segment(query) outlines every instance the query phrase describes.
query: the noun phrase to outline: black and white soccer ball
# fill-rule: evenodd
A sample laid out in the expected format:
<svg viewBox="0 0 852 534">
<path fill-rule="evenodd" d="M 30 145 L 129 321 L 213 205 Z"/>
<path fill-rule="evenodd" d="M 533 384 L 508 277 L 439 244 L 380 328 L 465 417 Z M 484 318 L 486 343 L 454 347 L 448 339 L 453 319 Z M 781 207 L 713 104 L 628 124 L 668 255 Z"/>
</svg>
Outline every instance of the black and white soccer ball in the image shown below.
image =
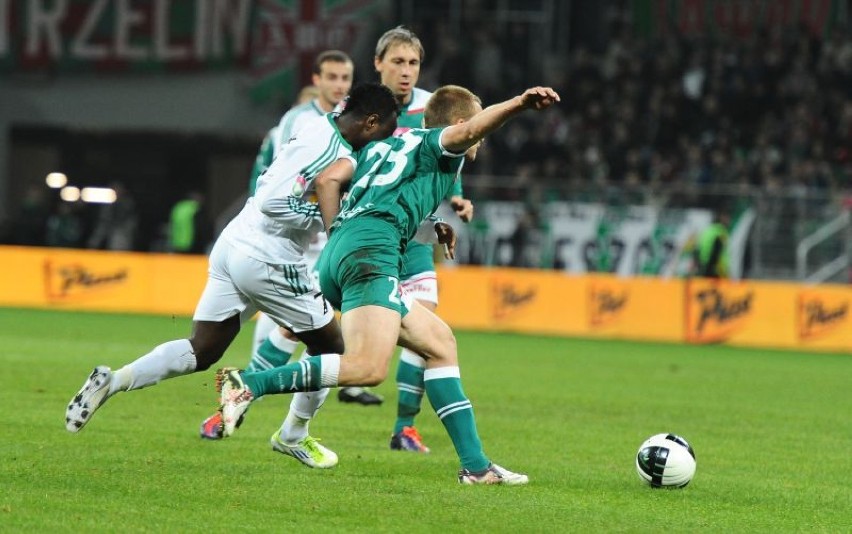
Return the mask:
<svg viewBox="0 0 852 534">
<path fill-rule="evenodd" d="M 681 488 L 687 485 L 692 479 L 696 470 L 696 463 L 694 450 L 685 439 L 674 434 L 658 434 L 649 438 L 640 446 L 636 456 L 636 467 L 639 477 L 644 481 L 654 487 Z"/>
</svg>

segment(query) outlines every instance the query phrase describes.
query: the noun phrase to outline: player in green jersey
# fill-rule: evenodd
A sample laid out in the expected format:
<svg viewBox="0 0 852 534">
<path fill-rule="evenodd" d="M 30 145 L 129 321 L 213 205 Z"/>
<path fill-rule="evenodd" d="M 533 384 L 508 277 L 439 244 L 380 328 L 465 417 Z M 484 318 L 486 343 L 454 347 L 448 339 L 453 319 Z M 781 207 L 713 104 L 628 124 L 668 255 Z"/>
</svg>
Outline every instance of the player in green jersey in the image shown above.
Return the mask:
<svg viewBox="0 0 852 534">
<path fill-rule="evenodd" d="M 373 68 L 379 73 L 382 83 L 390 88 L 400 104 L 400 114 L 395 135 L 399 136 L 412 128 L 423 128 L 425 107 L 432 93 L 416 87 L 425 52 L 420 40 L 413 32 L 401 26 L 386 31 L 377 42 Z M 425 360 L 410 350 L 402 348 L 396 376 L 398 393 L 397 415 L 390 441 L 390 449 L 417 452 L 429 452 L 414 424 L 414 419 L 419 412 L 424 392 L 423 380 Z M 432 245 L 411 241 L 405 250 L 400 275 L 400 285 L 403 291 L 434 313 L 438 304 L 438 289 Z M 473 215 L 473 204 L 463 196 L 461 179 L 457 179 L 447 197 L 452 207 L 464 222 L 470 221 Z"/>
<path fill-rule="evenodd" d="M 477 113 L 468 121 L 442 129 L 416 130 L 366 147 L 355 159 L 345 158 L 334 163 L 319 175 L 316 182 L 319 205 L 330 239 L 320 259 L 320 284 L 328 300 L 342 311 L 341 322 L 345 348 L 343 355 L 325 354 L 282 367 L 257 373 L 222 368 L 217 374 L 225 436 L 232 435 L 238 420 L 253 400 L 268 394 L 308 391 L 340 385 L 378 385 L 385 379 L 396 344 L 409 348 L 426 359 L 425 391 L 452 440 L 461 461 L 458 482 L 466 484 L 527 484 L 528 477 L 497 466 L 483 452 L 470 403 L 461 386 L 455 338 L 448 326 L 430 311 L 399 292 L 399 266 L 402 253 L 422 221 L 436 209 L 449 190 L 461 166 L 461 155 L 506 121 L 528 109 L 545 109 L 560 99 L 551 88 L 535 87 L 516 97 Z M 427 106 L 426 114 L 446 100 L 469 107 L 469 117 L 478 109 L 476 96 L 462 88 L 450 86 L 437 91 Z M 449 244 L 448 253 L 452 256 L 454 241 L 443 226 L 438 240 Z M 341 208 L 340 202 L 342 187 L 351 181 L 349 195 Z"/>
</svg>

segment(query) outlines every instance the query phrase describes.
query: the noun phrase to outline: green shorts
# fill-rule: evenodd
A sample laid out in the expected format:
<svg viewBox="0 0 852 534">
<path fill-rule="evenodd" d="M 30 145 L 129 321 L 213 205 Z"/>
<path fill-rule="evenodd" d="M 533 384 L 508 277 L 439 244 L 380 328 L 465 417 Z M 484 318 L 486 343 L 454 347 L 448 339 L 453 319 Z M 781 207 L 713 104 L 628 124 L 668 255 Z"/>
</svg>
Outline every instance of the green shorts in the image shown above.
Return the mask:
<svg viewBox="0 0 852 534">
<path fill-rule="evenodd" d="M 409 310 L 403 302 L 399 286 L 399 276 L 401 249 L 401 237 L 397 228 L 388 222 L 372 217 L 352 218 L 334 231 L 325 247 L 317 265 L 320 287 L 326 299 L 341 312 L 368 305 L 377 305 L 398 311 L 403 317 Z"/>
<path fill-rule="evenodd" d="M 433 246 L 412 241 L 408 245 L 402 259 L 402 263 L 400 275 L 400 279 L 404 281 L 416 275 L 426 272 L 434 272 L 435 268 Z"/>
</svg>

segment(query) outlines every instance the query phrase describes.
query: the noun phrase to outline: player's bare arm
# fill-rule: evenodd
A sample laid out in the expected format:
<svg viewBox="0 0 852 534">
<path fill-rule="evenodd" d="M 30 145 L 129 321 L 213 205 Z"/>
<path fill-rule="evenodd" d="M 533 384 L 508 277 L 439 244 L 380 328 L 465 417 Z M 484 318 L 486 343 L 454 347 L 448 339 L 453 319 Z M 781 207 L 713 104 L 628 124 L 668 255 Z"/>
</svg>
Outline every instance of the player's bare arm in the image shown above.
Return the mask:
<svg viewBox="0 0 852 534">
<path fill-rule="evenodd" d="M 462 153 L 504 124 L 508 120 L 528 109 L 543 110 L 560 101 L 560 96 L 550 87 L 534 87 L 527 89 L 524 93 L 506 101 L 490 106 L 474 116 L 468 121 L 447 127 L 441 134 L 441 143 L 446 150 L 456 153 Z"/>
<path fill-rule="evenodd" d="M 315 181 L 317 200 L 325 228 L 329 230 L 340 210 L 342 193 L 353 177 L 355 168 L 349 159 L 340 159 L 330 165 L 319 174 Z"/>
</svg>

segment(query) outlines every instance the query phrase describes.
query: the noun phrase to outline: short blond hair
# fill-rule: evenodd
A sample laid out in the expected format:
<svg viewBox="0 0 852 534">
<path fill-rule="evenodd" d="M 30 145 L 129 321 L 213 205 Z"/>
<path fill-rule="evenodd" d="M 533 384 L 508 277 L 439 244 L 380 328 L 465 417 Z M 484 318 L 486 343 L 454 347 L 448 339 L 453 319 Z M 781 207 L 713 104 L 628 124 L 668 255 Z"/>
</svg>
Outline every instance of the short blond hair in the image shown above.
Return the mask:
<svg viewBox="0 0 852 534">
<path fill-rule="evenodd" d="M 480 98 L 466 88 L 455 85 L 447 85 L 439 88 L 432 94 L 427 103 L 424 112 L 424 125 L 428 128 L 442 127 L 453 124 L 459 120 L 468 120 L 478 111 L 476 105 L 481 103 Z"/>
</svg>

